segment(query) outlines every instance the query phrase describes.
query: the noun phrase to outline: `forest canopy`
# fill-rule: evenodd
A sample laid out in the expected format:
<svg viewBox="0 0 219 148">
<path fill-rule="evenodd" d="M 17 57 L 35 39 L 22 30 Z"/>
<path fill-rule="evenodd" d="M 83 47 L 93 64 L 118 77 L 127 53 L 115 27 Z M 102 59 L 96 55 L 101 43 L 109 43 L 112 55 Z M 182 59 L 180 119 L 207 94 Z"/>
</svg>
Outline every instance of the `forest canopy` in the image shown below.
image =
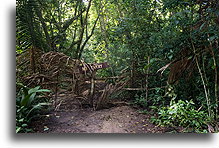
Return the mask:
<svg viewBox="0 0 219 148">
<path fill-rule="evenodd" d="M 20 88 L 25 88 L 30 83 L 25 80 L 36 74 L 40 73 L 41 69 L 37 66 L 40 58 L 44 53 L 55 52 L 63 54 L 75 60 L 81 60 L 87 63 L 100 63 L 107 62 L 111 67 L 97 71 L 97 76 L 102 77 L 118 77 L 124 74 L 127 79 L 127 83 L 123 86 L 125 91 L 116 95 L 116 97 L 125 98 L 144 108 L 151 108 L 161 115 L 155 118 L 154 122 L 161 125 L 182 126 L 188 126 L 197 128 L 200 132 L 211 127 L 215 128 L 218 123 L 219 108 L 218 104 L 219 94 L 219 24 L 219 0 L 16 0 L 16 59 L 17 63 L 16 72 L 17 94 Z M 117 80 L 111 79 L 106 83 L 116 84 Z M 188 120 L 193 120 L 198 121 L 191 125 Z M 168 115 L 176 116 L 168 121 Z M 41 92 L 47 92 L 47 90 L 42 89 Z M 174 110 L 173 107 L 178 107 L 178 110 Z"/>
</svg>

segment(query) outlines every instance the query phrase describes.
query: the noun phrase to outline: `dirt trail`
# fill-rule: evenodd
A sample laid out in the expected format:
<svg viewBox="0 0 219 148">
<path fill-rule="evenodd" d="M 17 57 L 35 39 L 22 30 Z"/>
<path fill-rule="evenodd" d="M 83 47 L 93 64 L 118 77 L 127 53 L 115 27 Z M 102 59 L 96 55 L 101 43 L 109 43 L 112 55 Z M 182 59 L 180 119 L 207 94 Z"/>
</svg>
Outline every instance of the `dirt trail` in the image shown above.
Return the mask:
<svg viewBox="0 0 219 148">
<path fill-rule="evenodd" d="M 97 111 L 93 111 L 89 108 L 83 109 L 77 109 L 69 111 L 52 112 L 48 115 L 44 115 L 47 117 L 43 120 L 37 120 L 32 123 L 32 126 L 36 132 L 45 133 L 161 133 L 165 132 L 165 128 L 158 127 L 153 124 L 149 121 L 150 116 L 148 115 L 139 114 L 137 110 L 129 106 L 120 106 L 118 107 L 114 107 Z"/>
</svg>

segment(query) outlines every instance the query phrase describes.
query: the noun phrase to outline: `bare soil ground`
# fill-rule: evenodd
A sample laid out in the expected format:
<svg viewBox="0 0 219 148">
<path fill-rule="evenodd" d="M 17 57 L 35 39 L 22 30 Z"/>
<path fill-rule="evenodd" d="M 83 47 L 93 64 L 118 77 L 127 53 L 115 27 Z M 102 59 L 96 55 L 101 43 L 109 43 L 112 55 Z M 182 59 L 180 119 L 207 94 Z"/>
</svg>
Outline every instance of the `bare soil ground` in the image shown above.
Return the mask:
<svg viewBox="0 0 219 148">
<path fill-rule="evenodd" d="M 35 132 L 40 133 L 163 133 L 168 129 L 158 127 L 150 122 L 150 115 L 141 114 L 135 109 L 129 106 L 119 106 L 97 111 L 94 111 L 90 108 L 78 108 L 74 110 L 68 111 L 60 111 L 54 112 L 54 111 L 49 114 L 47 114 L 43 120 L 38 120 L 34 121 L 31 125 Z"/>
<path fill-rule="evenodd" d="M 85 105 L 80 104 L 80 101 L 75 99 L 70 95 L 66 94 L 62 94 L 58 96 L 58 101 L 56 111 L 51 111 L 48 113 L 33 121 L 30 126 L 34 131 L 34 133 L 163 133 L 172 130 L 168 128 L 159 127 L 155 125 L 150 122 L 151 114 L 143 114 L 139 113 L 139 109 L 134 108 L 126 102 L 122 102 L 118 103 L 112 102 L 107 105 L 108 108 L 95 111 L 91 108 Z"/>
</svg>

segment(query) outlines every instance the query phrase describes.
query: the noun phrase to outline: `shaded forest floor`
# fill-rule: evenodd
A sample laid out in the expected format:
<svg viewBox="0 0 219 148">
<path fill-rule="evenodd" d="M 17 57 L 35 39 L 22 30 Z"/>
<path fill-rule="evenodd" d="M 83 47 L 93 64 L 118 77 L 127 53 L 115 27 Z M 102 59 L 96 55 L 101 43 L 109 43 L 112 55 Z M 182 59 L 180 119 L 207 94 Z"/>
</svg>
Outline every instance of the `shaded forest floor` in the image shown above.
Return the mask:
<svg viewBox="0 0 219 148">
<path fill-rule="evenodd" d="M 97 111 L 92 111 L 92 108 L 77 109 L 70 111 L 65 111 L 51 112 L 42 120 L 37 120 L 32 123 L 32 127 L 36 132 L 43 133 L 163 133 L 168 129 L 158 127 L 150 122 L 150 116 L 138 113 L 139 111 L 129 106 L 117 106 L 119 107 L 114 107 Z"/>
<path fill-rule="evenodd" d="M 74 101 L 64 95 L 65 99 L 62 103 L 57 111 L 51 111 L 37 119 L 33 120 L 30 127 L 34 130 L 34 133 L 156 133 L 175 132 L 169 128 L 159 127 L 154 124 L 150 123 L 151 114 L 145 114 L 139 113 L 139 109 L 133 108 L 132 106 L 122 103 L 124 104 L 111 105 L 111 107 L 104 109 L 95 111 L 88 107 L 78 105 Z M 176 133 L 180 131 L 175 131 Z"/>
</svg>

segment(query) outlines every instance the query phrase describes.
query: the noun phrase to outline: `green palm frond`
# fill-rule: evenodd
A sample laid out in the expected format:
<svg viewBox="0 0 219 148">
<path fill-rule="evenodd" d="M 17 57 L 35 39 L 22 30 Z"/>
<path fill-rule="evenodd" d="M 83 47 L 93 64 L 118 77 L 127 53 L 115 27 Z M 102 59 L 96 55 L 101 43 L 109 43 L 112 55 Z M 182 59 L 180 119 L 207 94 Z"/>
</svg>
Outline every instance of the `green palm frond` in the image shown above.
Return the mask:
<svg viewBox="0 0 219 148">
<path fill-rule="evenodd" d="M 16 0 L 16 52 L 18 53 L 24 51 L 30 47 L 31 46 L 32 46 L 45 50 L 47 49 L 45 39 L 40 22 L 40 21 L 37 15 L 37 11 L 40 11 L 40 5 L 37 0 Z"/>
</svg>

